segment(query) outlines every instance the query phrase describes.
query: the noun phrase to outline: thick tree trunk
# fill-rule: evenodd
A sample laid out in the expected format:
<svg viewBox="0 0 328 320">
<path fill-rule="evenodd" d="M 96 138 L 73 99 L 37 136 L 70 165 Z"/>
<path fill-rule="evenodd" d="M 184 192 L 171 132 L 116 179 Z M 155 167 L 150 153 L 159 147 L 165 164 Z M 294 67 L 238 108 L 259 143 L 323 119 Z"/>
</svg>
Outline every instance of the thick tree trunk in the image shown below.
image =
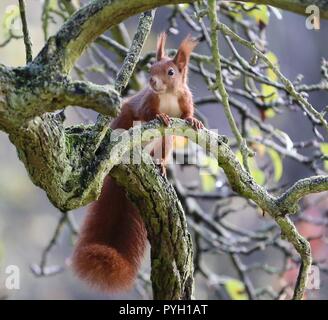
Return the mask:
<svg viewBox="0 0 328 320">
<path fill-rule="evenodd" d="M 63 212 L 81 207 L 96 199 L 99 195 L 104 177 L 109 174 L 116 178 L 119 183 L 125 187 L 131 198 L 138 207 L 145 221 L 151 245 L 152 265 L 152 277 L 154 297 L 158 299 L 191 299 L 193 292 L 192 242 L 189 235 L 183 210 L 171 185 L 159 175 L 152 164 L 143 164 L 139 166 L 119 164 L 124 153 L 137 143 L 122 139 L 123 143 L 110 140 L 110 131 L 107 126 L 109 118 L 101 116 L 97 125 L 82 125 L 64 129 L 62 115 L 50 113 L 70 105 L 77 105 L 95 110 L 105 116 L 115 117 L 119 113 L 121 104 L 121 91 L 131 76 L 140 54 L 141 49 L 150 29 L 152 17 L 149 13 L 144 15 L 145 23 L 140 25 L 141 38 L 136 37 L 132 45 L 115 88 L 108 86 L 98 86 L 88 82 L 73 81 L 68 75 L 74 64 L 89 44 L 109 28 L 116 25 L 130 16 L 167 4 L 174 4 L 194 1 L 172 0 L 100 0 L 93 1 L 73 14 L 56 35 L 50 38 L 47 44 L 35 59 L 25 67 L 17 68 L 9 68 L 0 64 L 0 129 L 8 134 L 11 142 L 16 146 L 19 157 L 24 164 L 33 183 L 44 189 L 52 203 Z M 263 187 L 259 186 L 240 164 L 224 139 L 206 130 L 201 130 L 200 137 L 193 141 L 211 148 L 212 154 L 224 170 L 231 185 L 235 191 L 256 203 L 273 217 L 281 227 L 286 237 L 293 243 L 304 258 L 305 269 L 310 265 L 308 244 L 304 243 L 284 214 L 296 212 L 298 199 L 311 192 L 319 192 L 328 188 L 328 177 L 315 177 L 299 182 L 280 197 L 271 196 Z M 304 8 L 312 1 L 282 0 L 262 1 L 254 2 L 269 4 L 296 12 L 303 13 Z M 181 131 L 174 133 L 193 139 L 189 127 L 183 120 L 173 120 L 173 126 Z M 321 9 L 321 17 L 328 17 L 328 1 L 314 1 Z M 164 129 L 155 121 L 142 127 L 143 131 L 151 128 Z M 182 130 L 189 128 L 189 134 Z M 299 280 L 304 284 L 304 277 Z"/>
</svg>

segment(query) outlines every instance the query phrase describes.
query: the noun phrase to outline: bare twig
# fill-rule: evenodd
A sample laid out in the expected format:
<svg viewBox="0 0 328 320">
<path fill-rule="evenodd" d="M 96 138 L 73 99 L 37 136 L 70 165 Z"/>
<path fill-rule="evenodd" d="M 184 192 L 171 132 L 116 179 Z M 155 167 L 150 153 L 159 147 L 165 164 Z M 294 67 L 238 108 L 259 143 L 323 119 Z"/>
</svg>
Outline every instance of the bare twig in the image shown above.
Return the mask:
<svg viewBox="0 0 328 320">
<path fill-rule="evenodd" d="M 22 28 L 24 36 L 24 41 L 26 53 L 26 62 L 28 63 L 32 62 L 33 58 L 32 49 L 32 45 L 31 41 L 27 24 L 25 6 L 25 0 L 19 0 L 19 6 L 22 24 Z"/>
</svg>

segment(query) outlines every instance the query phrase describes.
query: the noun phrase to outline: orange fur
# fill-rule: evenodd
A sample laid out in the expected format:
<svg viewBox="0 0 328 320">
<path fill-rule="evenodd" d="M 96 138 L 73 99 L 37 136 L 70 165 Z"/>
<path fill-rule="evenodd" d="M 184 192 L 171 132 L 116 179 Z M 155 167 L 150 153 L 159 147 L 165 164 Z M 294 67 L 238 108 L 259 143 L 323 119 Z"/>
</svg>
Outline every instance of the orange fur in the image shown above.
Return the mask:
<svg viewBox="0 0 328 320">
<path fill-rule="evenodd" d="M 165 43 L 166 45 L 167 34 L 164 32 L 162 32 L 159 36 L 157 42 L 157 46 L 156 55 L 157 61 L 158 61 L 162 60 L 165 56 Z"/>
<path fill-rule="evenodd" d="M 146 245 L 147 235 L 143 222 L 137 210 L 127 198 L 125 190 L 121 187 L 111 178 L 107 176 L 104 181 L 103 187 L 99 199 L 91 205 L 81 231 L 81 234 L 73 255 L 73 266 L 78 276 L 103 291 L 118 291 L 130 289 L 136 277 Z M 177 53 L 176 57 L 172 60 L 165 56 L 165 48 L 166 34 L 162 33 L 158 39 L 157 48 L 157 61 L 151 68 L 151 76 L 155 76 L 161 80 L 161 85 L 166 89 L 165 93 L 177 97 L 181 118 L 200 122 L 192 117 L 194 111 L 191 93 L 186 83 L 187 66 L 191 52 L 196 43 L 188 37 L 183 41 Z M 151 121 L 161 114 L 160 109 L 161 95 L 149 85 L 134 96 L 127 98 L 124 103 L 121 114 L 112 122 L 111 126 L 114 130 L 118 128 L 127 129 L 133 126 L 133 121 Z M 172 148 L 172 137 L 166 137 L 156 144 L 150 152 L 160 163 L 164 165 Z M 167 71 L 171 68 L 176 72 L 173 76 L 169 76 Z"/>
<path fill-rule="evenodd" d="M 198 42 L 189 35 L 182 41 L 182 42 L 174 59 L 173 60 L 174 62 L 178 67 L 183 76 L 183 81 L 186 82 L 188 77 L 188 69 L 187 67 L 189 63 L 191 53 L 198 44 Z"/>
</svg>

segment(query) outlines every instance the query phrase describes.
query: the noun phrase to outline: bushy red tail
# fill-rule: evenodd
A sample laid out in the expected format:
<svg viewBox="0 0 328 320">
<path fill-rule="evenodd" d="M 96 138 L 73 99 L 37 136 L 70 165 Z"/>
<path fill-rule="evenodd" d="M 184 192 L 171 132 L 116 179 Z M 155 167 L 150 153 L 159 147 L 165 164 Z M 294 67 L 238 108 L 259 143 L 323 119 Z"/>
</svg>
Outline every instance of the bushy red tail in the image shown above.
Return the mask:
<svg viewBox="0 0 328 320">
<path fill-rule="evenodd" d="M 137 210 L 127 198 L 124 189 L 117 185 L 115 181 L 110 177 L 106 177 L 101 194 L 98 200 L 93 203 L 90 208 L 81 231 L 81 234 L 73 255 L 73 266 L 78 276 L 100 290 L 113 292 L 124 290 L 131 288 L 136 277 L 144 252 L 147 238 L 146 231 L 142 220 Z"/>
</svg>

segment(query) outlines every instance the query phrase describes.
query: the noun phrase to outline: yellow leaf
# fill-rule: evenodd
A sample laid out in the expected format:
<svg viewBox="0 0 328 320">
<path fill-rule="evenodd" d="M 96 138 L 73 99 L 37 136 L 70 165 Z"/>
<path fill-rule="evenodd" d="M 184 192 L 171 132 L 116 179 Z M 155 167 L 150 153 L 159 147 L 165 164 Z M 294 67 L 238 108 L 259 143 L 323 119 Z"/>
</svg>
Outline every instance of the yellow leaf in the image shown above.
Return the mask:
<svg viewBox="0 0 328 320">
<path fill-rule="evenodd" d="M 321 143 L 320 146 L 321 151 L 323 154 L 323 155 L 328 157 L 328 143 Z M 324 166 L 325 170 L 327 170 L 328 172 L 328 160 L 325 160 L 324 162 Z"/>
<path fill-rule="evenodd" d="M 232 3 L 233 4 L 230 4 L 231 11 L 229 11 L 228 15 L 232 18 L 237 21 L 241 21 L 243 19 L 243 15 L 246 15 L 255 20 L 258 25 L 261 22 L 266 25 L 269 23 L 269 19 L 270 15 L 268 8 L 266 5 L 256 5 L 256 8 L 254 3 L 247 3 L 242 6 L 240 4 L 236 4 Z M 243 10 L 243 8 L 249 9 L 253 9 L 248 11 L 247 10 Z"/>
<path fill-rule="evenodd" d="M 229 6 L 232 9 L 228 11 L 228 16 L 235 20 L 236 21 L 241 21 L 243 18 L 243 16 L 241 12 L 240 13 L 241 6 L 237 4 L 233 3 L 230 3 Z"/>
<path fill-rule="evenodd" d="M 216 188 L 216 178 L 210 174 L 202 170 L 201 174 L 200 175 L 202 188 L 204 192 L 213 192 Z"/>
<path fill-rule="evenodd" d="M 268 25 L 269 21 L 270 14 L 267 6 L 265 5 L 257 5 L 253 10 L 247 11 L 246 10 L 247 15 L 251 17 L 253 19 L 259 24 L 261 22 L 266 25 Z M 254 3 L 247 3 L 243 6 L 249 9 L 253 8 L 254 7 Z"/>
<path fill-rule="evenodd" d="M 9 34 L 14 22 L 20 15 L 19 7 L 16 5 L 11 5 L 7 7 L 3 18 L 3 30 L 6 35 L 10 35 Z"/>
<path fill-rule="evenodd" d="M 262 134 L 259 128 L 255 127 L 253 127 L 249 130 L 249 134 L 253 137 L 262 137 Z"/>
<path fill-rule="evenodd" d="M 269 103 L 273 102 L 277 99 L 278 95 L 278 91 L 277 88 L 274 87 L 266 84 L 263 84 L 261 85 L 262 89 L 262 94 L 264 97 L 264 102 Z M 266 112 L 267 114 L 267 111 Z"/>
<path fill-rule="evenodd" d="M 260 158 L 263 158 L 266 152 L 266 146 L 260 143 L 253 143 L 252 146 L 253 149 Z"/>
<path fill-rule="evenodd" d="M 262 185 L 265 183 L 265 175 L 263 171 L 258 168 L 255 158 L 248 158 L 248 163 L 251 176 L 252 176 L 257 184 Z M 242 156 L 239 150 L 236 154 L 236 156 L 239 162 L 242 164 Z"/>
<path fill-rule="evenodd" d="M 251 175 L 252 175 L 254 179 L 257 184 L 262 185 L 265 183 L 265 175 L 262 170 L 258 169 L 256 165 L 255 165 L 250 168 Z M 250 162 L 255 162 L 254 158 L 250 158 Z"/>
<path fill-rule="evenodd" d="M 281 179 L 283 172 L 283 165 L 282 160 L 279 153 L 276 151 L 270 148 L 269 150 L 268 148 L 268 153 L 272 161 L 274 169 L 274 178 L 275 182 L 281 181 L 279 180 Z"/>
<path fill-rule="evenodd" d="M 243 159 L 240 151 L 237 151 L 236 156 L 237 160 L 242 164 L 243 163 Z"/>
<path fill-rule="evenodd" d="M 181 11 L 184 11 L 191 5 L 187 3 L 185 4 L 178 4 L 179 8 Z M 165 6 L 172 9 L 174 9 L 175 5 L 168 4 L 168 5 Z"/>
<path fill-rule="evenodd" d="M 190 4 L 186 3 L 180 3 L 182 4 L 178 4 L 179 8 L 183 11 L 184 11 L 190 7 Z"/>
<path fill-rule="evenodd" d="M 278 66 L 278 59 L 276 55 L 273 52 L 269 51 L 266 55 L 267 59 L 273 64 L 277 66 Z M 277 76 L 272 69 L 268 69 L 267 72 L 267 74 L 270 80 L 275 81 L 276 81 L 278 77 Z"/>
<path fill-rule="evenodd" d="M 264 97 L 264 102 L 269 103 L 274 102 L 278 97 L 278 90 L 277 88 L 270 85 L 264 84 L 262 84 L 261 87 L 262 94 Z M 269 52 L 265 55 L 271 63 L 278 66 L 278 60 L 276 56 L 273 52 Z M 269 79 L 273 81 L 277 81 L 277 76 L 270 68 L 266 70 L 266 74 Z"/>
<path fill-rule="evenodd" d="M 188 139 L 184 137 L 180 136 L 174 136 L 174 149 L 184 149 L 188 142 Z"/>
<path fill-rule="evenodd" d="M 202 157 L 200 163 L 201 166 L 204 167 L 208 168 L 208 170 L 211 174 L 216 175 L 219 173 L 219 168 L 217 160 L 211 157 L 205 155 L 205 156 Z"/>
<path fill-rule="evenodd" d="M 228 15 L 233 19 L 236 21 L 240 21 L 244 18 L 243 17 L 241 13 L 231 11 Z"/>
<path fill-rule="evenodd" d="M 219 172 L 219 167 L 216 159 L 213 158 L 205 155 L 201 158 L 200 165 L 203 167 L 200 171 L 200 175 L 201 183 L 202 187 L 205 192 L 211 192 L 215 190 L 216 188 L 216 184 L 217 178 L 216 178 Z"/>
<path fill-rule="evenodd" d="M 269 110 L 265 110 L 265 117 L 268 118 L 272 118 L 276 116 L 276 112 L 272 109 L 267 109 Z"/>
<path fill-rule="evenodd" d="M 49 5 L 49 9 L 55 10 L 58 9 L 58 4 L 56 0 L 50 0 Z"/>
<path fill-rule="evenodd" d="M 224 285 L 227 293 L 232 300 L 247 300 L 249 299 L 247 294 L 246 289 L 244 285 L 240 280 L 234 279 L 230 279 L 226 281 Z"/>
</svg>

